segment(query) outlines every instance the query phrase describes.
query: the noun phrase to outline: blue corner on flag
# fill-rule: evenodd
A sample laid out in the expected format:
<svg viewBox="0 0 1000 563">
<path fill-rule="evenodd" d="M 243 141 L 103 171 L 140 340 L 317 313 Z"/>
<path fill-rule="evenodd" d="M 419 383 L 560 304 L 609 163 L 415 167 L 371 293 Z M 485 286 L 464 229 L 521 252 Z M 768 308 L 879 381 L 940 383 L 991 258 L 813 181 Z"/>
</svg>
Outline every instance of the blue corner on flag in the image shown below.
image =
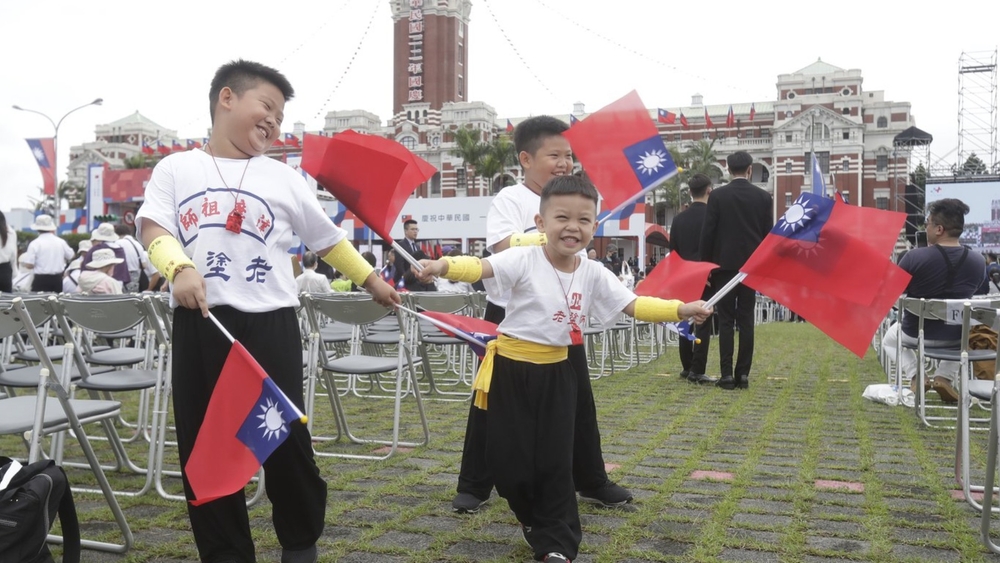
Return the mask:
<svg viewBox="0 0 1000 563">
<path fill-rule="evenodd" d="M 806 192 L 803 192 L 776 223 L 771 232 L 772 234 L 796 240 L 811 242 L 815 243 L 819 241 L 821 231 L 829 219 L 834 205 L 834 200 Z"/>
<path fill-rule="evenodd" d="M 269 377 L 263 380 L 261 394 L 238 431 L 237 437 L 254 455 L 262 465 L 271 454 L 289 435 L 289 426 L 291 422 L 298 420 L 298 416 L 283 394 Z"/>
<path fill-rule="evenodd" d="M 647 189 L 672 176 L 678 171 L 670 154 L 658 134 L 651 137 L 624 148 L 623 153 L 627 159 L 632 170 L 639 182 L 643 190 Z"/>
</svg>

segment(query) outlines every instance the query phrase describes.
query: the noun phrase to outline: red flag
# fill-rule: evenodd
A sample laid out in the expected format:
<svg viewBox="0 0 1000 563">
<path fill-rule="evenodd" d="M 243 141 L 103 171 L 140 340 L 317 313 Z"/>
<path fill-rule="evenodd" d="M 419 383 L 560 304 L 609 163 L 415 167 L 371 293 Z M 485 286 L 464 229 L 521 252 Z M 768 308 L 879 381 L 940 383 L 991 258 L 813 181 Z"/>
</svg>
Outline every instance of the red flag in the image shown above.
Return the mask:
<svg viewBox="0 0 1000 563">
<path fill-rule="evenodd" d="M 674 124 L 676 119 L 676 114 L 664 109 L 658 109 L 657 118 L 658 123 L 670 124 Z"/>
<path fill-rule="evenodd" d="M 198 141 L 193 139 L 189 139 L 186 141 L 188 149 L 192 149 L 201 148 L 202 146 L 201 142 Z"/>
<path fill-rule="evenodd" d="M 154 150 L 148 143 L 147 141 L 143 141 L 141 150 L 142 154 L 149 156 L 153 155 L 155 151 Z"/>
<path fill-rule="evenodd" d="M 804 192 L 777 222 L 740 271 L 746 274 L 796 284 L 843 300 L 862 305 L 871 303 L 879 289 L 878 284 L 891 264 L 886 253 L 877 252 L 866 240 L 858 237 L 855 231 L 856 225 L 849 213 L 849 206 L 835 204 L 834 200 Z M 897 235 L 901 223 L 893 227 Z"/>
<path fill-rule="evenodd" d="M 457 314 L 428 311 L 416 314 L 430 320 L 438 329 L 453 337 L 464 338 L 480 359 L 485 355 L 486 344 L 491 340 L 496 339 L 498 335 L 497 331 L 498 325 L 491 322 L 476 318 Z"/>
<path fill-rule="evenodd" d="M 276 138 L 272 145 L 280 147 L 284 146 L 284 144 L 280 138 Z"/>
<path fill-rule="evenodd" d="M 43 179 L 43 189 L 45 195 L 55 195 L 56 191 L 56 180 L 54 167 L 55 161 L 55 146 L 53 138 L 42 138 L 38 139 L 25 139 L 40 169 Z"/>
<path fill-rule="evenodd" d="M 749 120 L 752 121 L 754 120 L 756 112 L 755 109 L 755 105 L 752 103 L 749 114 Z"/>
<path fill-rule="evenodd" d="M 509 118 L 507 119 L 506 128 L 506 132 L 509 133 L 513 133 L 515 128 Z"/>
<path fill-rule="evenodd" d="M 162 155 L 166 155 L 170 154 L 171 150 L 168 146 L 158 141 L 157 142 L 157 152 L 161 154 Z"/>
<path fill-rule="evenodd" d="M 907 214 L 900 212 L 895 212 L 873 208 L 845 205 L 842 196 L 835 198 L 837 212 L 839 220 L 847 231 L 866 242 L 878 253 L 887 257 L 892 256 Z"/>
<path fill-rule="evenodd" d="M 284 133 L 284 143 L 286 146 L 299 147 L 300 145 L 298 138 L 292 133 Z"/>
<path fill-rule="evenodd" d="M 186 150 L 186 147 L 177 140 L 175 138 L 172 142 L 171 149 L 173 152 L 182 151 Z"/>
<path fill-rule="evenodd" d="M 859 357 L 864 356 L 878 327 L 909 283 L 911 275 L 890 262 L 882 279 L 872 280 L 877 287 L 874 298 L 866 305 L 840 299 L 796 282 L 749 276 L 742 282 L 784 305 L 810 322 L 826 334 Z"/>
<path fill-rule="evenodd" d="M 734 111 L 732 105 L 730 105 L 727 115 L 726 122 L 726 127 L 731 127 L 735 126 L 735 120 Z"/>
<path fill-rule="evenodd" d="M 234 342 L 215 386 L 192 452 L 184 467 L 185 473 L 195 497 L 190 504 L 199 505 L 242 490 L 267 458 L 289 435 L 289 424 L 297 420 L 306 423 L 305 416 L 274 383 L 255 360 L 239 342 Z"/>
<path fill-rule="evenodd" d="M 679 120 L 685 130 L 686 129 L 690 126 L 689 125 L 688 121 L 684 115 L 681 111 Z"/>
<path fill-rule="evenodd" d="M 604 199 L 603 208 L 611 210 L 621 204 L 635 199 L 641 194 L 676 174 L 677 168 L 671 157 L 638 94 L 634 90 L 622 98 L 590 115 L 565 132 L 564 136 L 569 140 L 575 156 L 579 159 L 588 175 Z"/>
<path fill-rule="evenodd" d="M 680 257 L 679 252 L 670 252 L 647 276 L 644 281 L 637 286 L 635 291 L 636 295 L 644 296 L 657 297 L 664 299 L 678 299 L 685 302 L 689 302 L 701 299 L 710 272 L 718 267 L 715 263 L 687 261 Z"/>
<path fill-rule="evenodd" d="M 318 183 L 330 192 L 359 219 L 387 242 L 392 242 L 390 232 L 406 200 L 419 184 L 425 182 L 438 171 L 434 166 L 412 153 L 396 141 L 373 135 L 365 135 L 348 130 L 329 137 L 308 134 L 304 136 L 301 168 L 316 179 Z"/>
<path fill-rule="evenodd" d="M 705 111 L 704 115 L 706 124 L 706 128 L 715 128 L 714 124 L 711 119 L 706 108 Z"/>
</svg>

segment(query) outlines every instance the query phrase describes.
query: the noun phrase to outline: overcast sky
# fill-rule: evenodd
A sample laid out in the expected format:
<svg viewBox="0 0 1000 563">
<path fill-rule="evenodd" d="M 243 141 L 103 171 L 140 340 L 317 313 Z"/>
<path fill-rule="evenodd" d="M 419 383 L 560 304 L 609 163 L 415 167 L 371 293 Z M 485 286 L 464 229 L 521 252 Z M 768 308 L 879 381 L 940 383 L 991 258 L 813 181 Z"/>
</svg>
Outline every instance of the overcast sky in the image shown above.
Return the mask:
<svg viewBox="0 0 1000 563">
<path fill-rule="evenodd" d="M 911 102 L 917 126 L 933 134 L 932 154 L 946 157 L 957 146 L 958 62 L 961 52 L 996 50 L 1000 2 L 985 0 L 926 5 L 894 2 L 719 2 L 695 4 L 657 0 L 474 0 L 469 33 L 468 98 L 492 104 L 501 117 L 570 112 L 577 100 L 591 112 L 636 88 L 648 107 L 688 106 L 693 93 L 702 93 L 706 105 L 773 100 L 777 75 L 796 71 L 820 58 L 833 65 L 863 71 L 865 90 L 883 90 L 887 100 Z M 11 109 L 12 104 L 40 111 L 57 120 L 68 110 L 102 96 L 103 106 L 85 108 L 68 117 L 60 128 L 59 169 L 63 180 L 70 146 L 93 140 L 95 126 L 138 112 L 184 137 L 204 137 L 209 126 L 207 91 L 216 67 L 239 56 L 278 67 L 289 77 L 298 95 L 285 106 L 285 132 L 301 120 L 309 131 L 321 129 L 327 110 L 366 109 L 387 121 L 392 108 L 392 24 L 388 0 L 190 1 L 144 3 L 122 0 L 38 0 L 29 2 L 1 1 L 0 11 L 0 210 L 29 206 L 28 196 L 37 194 L 42 179 L 24 138 L 52 136 L 52 127 L 43 117 Z"/>
</svg>

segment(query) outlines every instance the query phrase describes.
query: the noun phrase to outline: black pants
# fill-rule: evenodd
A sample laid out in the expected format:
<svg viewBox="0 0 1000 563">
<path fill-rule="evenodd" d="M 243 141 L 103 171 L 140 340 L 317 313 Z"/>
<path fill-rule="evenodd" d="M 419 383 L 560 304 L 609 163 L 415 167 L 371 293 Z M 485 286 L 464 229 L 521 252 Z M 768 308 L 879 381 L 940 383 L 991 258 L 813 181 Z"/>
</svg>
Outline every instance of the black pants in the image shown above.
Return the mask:
<svg viewBox="0 0 1000 563">
<path fill-rule="evenodd" d="M 497 493 L 506 500 L 519 521 L 531 529 L 525 534 L 538 561 L 551 552 L 558 552 L 575 560 L 582 537 L 576 495 L 571 477 L 574 454 L 573 437 L 576 414 L 577 374 L 568 360 L 554 364 L 540 365 L 512 360 L 498 354 L 494 361 L 494 372 L 489 394 L 488 431 L 487 460 L 494 469 Z"/>
<path fill-rule="evenodd" d="M 682 369 L 695 374 L 705 374 L 712 333 L 712 318 L 695 327 L 695 336 L 701 343 L 696 343 L 684 337 L 679 337 L 679 353 Z M 712 292 L 710 288 L 705 288 L 701 299 L 706 300 L 710 298 Z"/>
<path fill-rule="evenodd" d="M 719 327 L 720 372 L 722 377 L 734 375 L 744 377 L 749 376 L 752 364 L 754 344 L 754 309 L 756 301 L 756 294 L 755 290 L 740 283 L 720 300 L 716 308 L 718 313 Z M 737 271 L 719 271 L 711 275 L 711 285 L 714 293 L 737 275 Z M 733 359 L 735 342 L 734 325 L 739 328 L 739 349 L 734 369 Z"/>
<path fill-rule="evenodd" d="M 33 277 L 31 289 L 32 292 L 45 292 L 58 293 L 62 292 L 62 274 L 36 274 Z"/>
<path fill-rule="evenodd" d="M 10 262 L 0 263 L 0 292 L 8 293 L 12 292 L 12 267 Z"/>
<path fill-rule="evenodd" d="M 590 379 L 585 346 L 569 346 L 569 361 L 577 377 L 577 398 L 573 450 L 573 479 L 576 490 L 583 491 L 600 488 L 609 482 L 604 463 L 592 387 Z M 487 442 L 487 412 L 470 405 L 457 489 L 458 493 L 469 493 L 481 499 L 489 498 L 494 485 L 493 472 L 486 456 Z M 488 321 L 499 324 L 504 318 L 506 310 L 488 302 L 484 318 Z"/>
<path fill-rule="evenodd" d="M 277 537 L 283 549 L 296 550 L 306 549 L 316 543 L 323 530 L 326 504 L 326 485 L 314 461 L 309 432 L 303 424 L 291 424 L 290 435 L 264 463 L 266 492 L 272 505 L 272 519 Z M 231 344 L 210 320 L 202 318 L 199 311 L 179 307 L 175 309 L 173 331 L 173 396 L 180 460 L 183 468 L 190 455 L 213 391 Z M 261 365 L 275 383 L 299 408 L 303 408 L 303 376 L 299 326 L 294 310 L 289 308 L 263 313 L 244 313 L 229 307 L 219 306 L 211 309 L 215 316 Z M 244 493 L 240 492 L 199 506 L 188 505 L 188 512 L 201 560 L 207 563 L 233 560 L 244 563 L 256 561 Z M 194 497 L 185 476 L 184 489 L 188 500 Z M 219 459 L 219 470 L 224 472 L 226 460 Z"/>
</svg>

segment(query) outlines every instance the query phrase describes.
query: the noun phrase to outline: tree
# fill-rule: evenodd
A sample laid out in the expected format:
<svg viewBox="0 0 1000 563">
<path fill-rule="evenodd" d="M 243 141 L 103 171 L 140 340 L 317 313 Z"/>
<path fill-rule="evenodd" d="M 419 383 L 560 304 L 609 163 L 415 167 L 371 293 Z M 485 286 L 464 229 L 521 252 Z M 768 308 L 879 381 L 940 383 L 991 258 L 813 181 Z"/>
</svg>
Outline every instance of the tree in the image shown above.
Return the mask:
<svg viewBox="0 0 1000 563">
<path fill-rule="evenodd" d="M 715 141 L 699 140 L 683 151 L 677 146 L 671 146 L 669 149 L 676 165 L 680 168 L 680 172 L 655 191 L 654 200 L 658 222 L 661 215 L 666 219 L 668 208 L 675 213 L 681 210 L 691 199 L 686 187 L 689 180 L 694 174 L 703 174 L 709 177 L 717 185 L 722 177 L 722 173 L 717 164 L 718 158 L 714 150 Z"/>
<path fill-rule="evenodd" d="M 988 170 L 986 165 L 973 151 L 961 167 L 960 173 L 964 175 L 979 175 L 986 174 Z"/>
<path fill-rule="evenodd" d="M 477 174 L 481 177 L 490 185 L 494 177 L 504 172 L 508 167 L 513 166 L 517 163 L 517 156 L 514 149 L 514 145 L 508 137 L 504 136 L 497 136 L 489 143 L 482 143 L 483 152 L 478 165 L 476 168 Z M 508 181 L 503 187 L 510 184 Z"/>
<path fill-rule="evenodd" d="M 157 163 L 158 159 L 142 154 L 137 154 L 123 160 L 125 169 L 134 169 L 151 168 Z"/>
<path fill-rule="evenodd" d="M 59 190 L 59 196 L 60 200 L 67 200 L 69 209 L 82 209 L 86 204 L 86 192 L 84 186 L 75 182 L 65 181 L 60 183 Z"/>
<path fill-rule="evenodd" d="M 480 167 L 488 145 L 480 141 L 481 137 L 481 131 L 470 126 L 467 126 L 458 128 L 454 133 L 455 148 L 450 151 L 451 156 L 456 156 L 462 158 L 463 162 L 463 167 L 466 179 L 472 178 L 472 173 L 469 169 L 475 170 Z"/>
<path fill-rule="evenodd" d="M 911 175 L 911 183 L 919 187 L 921 191 L 925 190 L 927 174 L 927 171 L 922 162 L 914 169 L 914 171 Z"/>
</svg>

